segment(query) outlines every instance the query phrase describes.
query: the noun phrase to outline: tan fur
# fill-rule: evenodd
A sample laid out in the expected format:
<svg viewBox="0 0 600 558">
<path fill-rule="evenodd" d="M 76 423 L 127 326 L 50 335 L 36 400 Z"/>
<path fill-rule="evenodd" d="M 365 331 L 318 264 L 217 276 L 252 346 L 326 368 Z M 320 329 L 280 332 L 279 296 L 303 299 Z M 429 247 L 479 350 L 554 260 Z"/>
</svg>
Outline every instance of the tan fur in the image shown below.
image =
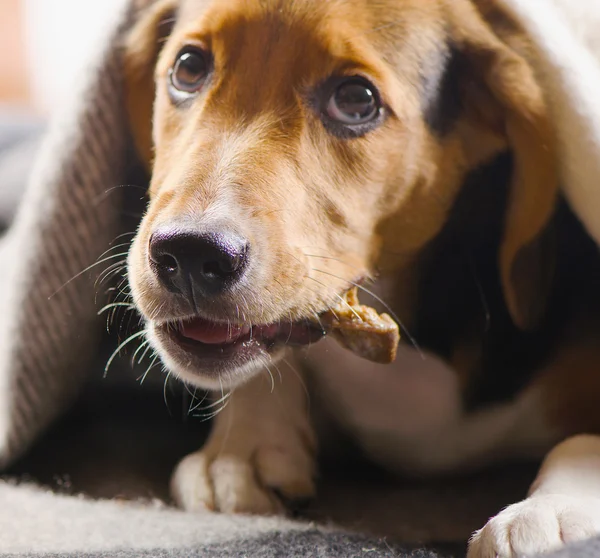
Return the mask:
<svg viewBox="0 0 600 558">
<path fill-rule="evenodd" d="M 152 128 L 152 114 L 155 94 L 154 83 L 154 63 L 165 37 L 161 37 L 160 31 L 162 22 L 169 18 L 175 4 L 175 0 L 162 0 L 155 3 L 139 0 L 134 5 L 142 17 L 140 24 L 136 25 L 128 36 L 125 46 L 125 74 L 127 79 L 126 98 L 127 109 L 131 124 L 131 128 L 138 153 L 149 168 L 153 159 Z"/>
<path fill-rule="evenodd" d="M 387 18 L 401 17 L 410 31 L 409 22 L 435 22 L 427 32 L 409 32 L 389 63 L 378 54 L 387 35 L 402 32 L 394 28 L 382 31 L 381 37 L 366 28 L 386 25 L 366 3 L 344 8 L 344 2 L 291 4 L 272 31 L 258 19 L 238 37 L 243 20 L 221 21 L 222 16 L 240 9 L 231 2 L 219 3 L 195 21 L 196 5 L 183 2 L 181 21 L 161 53 L 156 72 L 157 93 L 154 135 L 157 157 L 153 170 L 151 209 L 143 224 L 137 245 L 145 245 L 151 229 L 161 221 L 176 218 L 193 203 L 198 216 L 225 198 L 235 197 L 238 207 L 231 209 L 255 243 L 270 243 L 269 253 L 261 253 L 262 276 L 275 276 L 279 282 L 257 280 L 249 296 L 248 320 L 271 321 L 289 312 L 295 319 L 330 306 L 346 282 L 371 274 L 382 245 L 409 261 L 440 229 L 467 170 L 492 155 L 489 149 L 479 155 L 470 150 L 473 140 L 498 150 L 503 143 L 512 145 L 518 157 L 512 205 L 507 216 L 507 235 L 500 255 L 502 275 L 509 307 L 518 325 L 527 326 L 539 313 L 539 276 L 542 271 L 534 268 L 535 257 L 518 257 L 537 238 L 552 212 L 556 189 L 551 130 L 546 120 L 542 95 L 526 62 L 497 37 L 469 2 L 453 3 L 451 9 L 443 2 L 400 2 Z M 394 113 L 384 127 L 354 142 L 334 142 L 297 100 L 304 84 L 314 83 L 347 66 L 373 76 Z M 469 98 L 470 118 L 441 145 L 424 126 L 419 108 L 418 69 L 412 59 L 431 55 L 444 37 L 439 22 L 447 11 L 451 36 L 470 62 L 469 75 L 477 81 L 477 95 Z M 183 116 L 172 107 L 165 94 L 166 72 L 179 48 L 187 41 L 210 42 L 216 60 L 228 65 L 227 80 L 218 76 L 202 100 Z M 168 1 L 152 6 L 132 34 L 127 57 L 133 123 L 143 157 L 150 158 L 147 127 L 152 121 L 146 72 L 157 50 L 155 36 L 148 32 L 170 7 Z M 284 33 L 285 41 L 269 54 L 267 76 L 255 66 L 275 33 Z M 344 280 L 311 271 L 316 262 L 305 255 L 310 252 L 343 259 L 357 271 L 331 260 L 318 261 L 320 269 Z M 148 279 L 138 301 L 142 310 L 161 296 Z M 248 36 L 265 38 L 232 54 L 225 49 Z M 243 14 L 261 13 L 261 3 L 243 2 Z M 285 216 L 285 230 L 281 230 L 282 220 L 271 218 L 277 210 Z M 274 269 L 293 270 L 281 277 L 269 272 Z M 284 306 L 270 304 L 274 300 L 291 301 Z M 142 262 L 134 275 L 144 276 Z M 301 27 L 292 25 L 296 20 L 308 22 Z M 301 55 L 294 48 L 304 45 Z"/>
<path fill-rule="evenodd" d="M 185 310 L 159 285 L 148 264 L 148 242 L 153 231 L 167 223 L 205 224 L 226 221 L 251 242 L 253 258 L 244 283 L 233 295 L 202 307 L 206 317 L 222 320 L 240 320 L 255 324 L 311 318 L 332 307 L 352 283 L 381 273 L 393 308 L 408 322 L 416 311 L 414 300 L 419 288 L 418 258 L 444 227 L 468 173 L 508 148 L 514 155 L 514 167 L 498 260 L 501 288 L 513 323 L 523 330 L 538 327 L 547 308 L 554 265 L 551 228 L 558 197 L 555 143 L 542 92 L 530 64 L 532 54 L 526 36 L 494 0 L 330 0 L 285 1 L 281 0 L 161 0 L 140 4 L 139 18 L 125 47 L 125 63 L 131 124 L 140 156 L 152 171 L 149 206 L 130 253 L 129 276 L 135 302 L 152 330 L 154 324 L 185 317 Z M 600 356 L 595 349 L 565 346 L 538 376 L 517 412 L 490 411 L 499 442 L 495 449 L 485 442 L 487 459 L 504 449 L 529 442 L 545 449 L 560 437 L 600 425 L 595 407 L 600 389 L 586 379 Z M 378 87 L 388 109 L 388 120 L 365 136 L 347 141 L 331 137 L 305 99 L 308 91 L 333 74 L 366 76 Z M 463 108 L 450 132 L 439 138 L 424 121 L 422 103 L 422 70 L 433 66 L 449 43 L 461 56 L 459 89 Z M 212 52 L 215 70 L 201 94 L 186 108 L 174 107 L 167 94 L 167 74 L 182 46 L 193 44 Z M 262 492 L 251 502 L 256 486 L 247 484 L 237 499 L 181 494 L 194 475 L 186 464 L 174 481 L 178 499 L 193 509 L 200 501 L 226 511 L 278 511 L 278 506 Z M 465 391 L 480 351 L 469 337 L 458 341 L 449 358 L 460 378 L 458 391 Z M 188 365 L 164 340 L 153 338 L 166 363 L 185 379 L 207 387 L 219 385 Z M 235 484 L 236 470 L 248 472 L 246 458 L 228 446 L 238 465 L 214 472 L 202 465 L 202 487 L 220 479 Z M 261 437 L 238 415 L 235 434 L 253 451 L 262 446 Z M 265 367 L 263 362 L 223 378 L 227 385 L 243 384 Z M 480 441 L 485 435 L 452 398 L 452 412 L 457 425 L 467 424 Z M 244 386 L 235 392 L 250 421 L 257 389 Z M 176 3 L 177 18 L 169 38 L 160 40 L 159 23 L 171 14 Z M 312 463 L 294 480 L 306 494 Z M 464 460 L 457 454 L 447 461 L 439 457 L 439 469 Z M 201 464 L 216 458 L 208 449 L 193 460 Z M 530 422 L 520 441 L 518 419 Z M 465 442 L 465 456 L 482 456 Z M 298 410 L 297 392 L 287 403 Z M 460 440 L 458 425 L 451 436 Z M 530 418 L 539 411 L 539 425 Z M 280 422 L 278 411 L 270 419 Z"/>
</svg>

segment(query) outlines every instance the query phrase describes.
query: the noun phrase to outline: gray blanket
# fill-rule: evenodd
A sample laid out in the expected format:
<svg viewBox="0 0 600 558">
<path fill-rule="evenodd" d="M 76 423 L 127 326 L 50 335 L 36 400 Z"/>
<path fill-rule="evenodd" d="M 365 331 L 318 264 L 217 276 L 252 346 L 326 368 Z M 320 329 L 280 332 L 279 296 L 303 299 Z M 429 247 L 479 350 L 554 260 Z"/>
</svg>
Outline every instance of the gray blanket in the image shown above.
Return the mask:
<svg viewBox="0 0 600 558">
<path fill-rule="evenodd" d="M 427 485 L 402 484 L 360 466 L 355 473 L 323 477 L 320 500 L 296 519 L 233 517 L 211 514 L 185 514 L 170 507 L 165 492 L 167 474 L 179 457 L 200 445 L 206 427 L 182 422 L 178 387 L 142 390 L 135 382 L 137 372 L 129 370 L 126 362 L 112 370 L 107 380 L 102 379 L 107 353 L 119 341 L 103 336 L 105 318 L 96 315 L 103 301 L 93 282 L 111 259 L 94 268 L 119 235 L 135 226 L 135 211 L 128 201 L 139 201 L 130 185 L 146 186 L 144 174 L 133 156 L 124 118 L 119 50 L 123 31 L 130 23 L 129 12 L 117 17 L 112 36 L 106 38 L 97 60 L 61 116 L 55 120 L 41 148 L 14 221 L 13 215 L 37 140 L 31 125 L 5 127 L 4 157 L 0 164 L 0 226 L 11 225 L 0 243 L 0 465 L 7 474 L 0 486 L 0 554 L 6 556 L 383 556 L 446 557 L 463 555 L 467 535 L 503 506 L 522 497 L 534 469 L 526 467 L 486 473 L 482 476 Z M 600 543 L 591 542 L 567 552 L 562 556 L 600 556 Z"/>
</svg>

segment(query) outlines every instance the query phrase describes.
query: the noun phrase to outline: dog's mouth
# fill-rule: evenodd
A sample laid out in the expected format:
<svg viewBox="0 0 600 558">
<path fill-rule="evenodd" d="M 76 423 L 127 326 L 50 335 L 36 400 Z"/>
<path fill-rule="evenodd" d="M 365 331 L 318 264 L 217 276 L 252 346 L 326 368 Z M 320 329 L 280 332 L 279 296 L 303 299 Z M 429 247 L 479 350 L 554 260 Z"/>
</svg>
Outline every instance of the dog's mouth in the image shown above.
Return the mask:
<svg viewBox="0 0 600 558">
<path fill-rule="evenodd" d="M 189 319 L 166 323 L 156 326 L 157 332 L 161 337 L 166 338 L 191 357 L 202 372 L 202 364 L 212 369 L 218 362 L 219 368 L 227 364 L 239 365 L 261 356 L 272 354 L 279 348 L 286 346 L 305 346 L 317 342 L 327 334 L 320 326 L 309 321 L 287 322 L 260 325 L 239 324 L 218 322 L 199 317 Z"/>
</svg>

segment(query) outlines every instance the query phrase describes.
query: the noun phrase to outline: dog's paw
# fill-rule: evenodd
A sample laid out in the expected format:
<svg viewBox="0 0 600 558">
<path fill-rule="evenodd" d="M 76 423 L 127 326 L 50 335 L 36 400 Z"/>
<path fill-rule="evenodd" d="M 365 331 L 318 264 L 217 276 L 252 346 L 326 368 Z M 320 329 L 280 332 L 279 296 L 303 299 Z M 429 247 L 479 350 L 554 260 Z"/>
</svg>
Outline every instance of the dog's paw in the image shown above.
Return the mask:
<svg viewBox="0 0 600 558">
<path fill-rule="evenodd" d="M 576 497 L 549 494 L 534 496 L 508 507 L 490 521 L 471 538 L 467 558 L 514 558 L 534 555 L 554 550 L 567 543 L 583 540 L 600 534 L 600 499 Z"/>
<path fill-rule="evenodd" d="M 249 451 L 234 450 L 220 447 L 219 441 L 213 440 L 201 451 L 188 456 L 180 462 L 171 480 L 171 493 L 177 505 L 188 511 L 213 510 L 229 513 L 237 513 L 267 515 L 284 514 L 286 510 L 285 503 L 300 503 L 312 499 L 315 493 L 314 476 L 315 470 L 313 456 L 299 443 L 264 444 Z"/>
</svg>

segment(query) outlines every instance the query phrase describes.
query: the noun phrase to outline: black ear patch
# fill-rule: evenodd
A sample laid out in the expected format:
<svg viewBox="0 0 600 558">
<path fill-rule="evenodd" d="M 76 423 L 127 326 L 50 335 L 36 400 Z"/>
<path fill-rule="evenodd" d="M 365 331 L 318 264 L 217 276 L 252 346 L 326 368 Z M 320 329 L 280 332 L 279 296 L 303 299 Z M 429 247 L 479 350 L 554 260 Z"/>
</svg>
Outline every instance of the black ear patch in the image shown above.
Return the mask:
<svg viewBox="0 0 600 558">
<path fill-rule="evenodd" d="M 423 116 L 426 123 L 432 132 L 439 137 L 443 137 L 451 131 L 461 112 L 462 107 L 459 82 L 461 62 L 461 54 L 451 43 L 446 45 L 430 56 L 429 60 L 424 64 L 421 71 L 422 105 Z"/>
</svg>

